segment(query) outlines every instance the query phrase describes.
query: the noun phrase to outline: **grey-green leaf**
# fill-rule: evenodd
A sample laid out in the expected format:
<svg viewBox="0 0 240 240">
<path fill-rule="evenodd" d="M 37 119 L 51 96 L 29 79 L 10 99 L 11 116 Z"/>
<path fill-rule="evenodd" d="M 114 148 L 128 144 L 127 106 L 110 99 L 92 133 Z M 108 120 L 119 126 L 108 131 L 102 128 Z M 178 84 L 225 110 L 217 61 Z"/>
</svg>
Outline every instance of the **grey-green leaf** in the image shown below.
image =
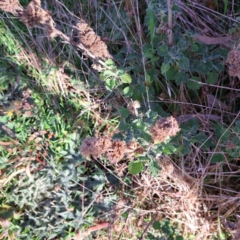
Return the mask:
<svg viewBox="0 0 240 240">
<path fill-rule="evenodd" d="M 129 161 L 128 169 L 129 173 L 135 175 L 139 174 L 143 169 L 143 163 L 140 161 L 131 161 L 130 163 Z"/>
<path fill-rule="evenodd" d="M 185 57 L 184 57 L 180 58 L 180 60 L 178 62 L 179 67 L 184 70 L 189 70 L 189 59 Z"/>
</svg>

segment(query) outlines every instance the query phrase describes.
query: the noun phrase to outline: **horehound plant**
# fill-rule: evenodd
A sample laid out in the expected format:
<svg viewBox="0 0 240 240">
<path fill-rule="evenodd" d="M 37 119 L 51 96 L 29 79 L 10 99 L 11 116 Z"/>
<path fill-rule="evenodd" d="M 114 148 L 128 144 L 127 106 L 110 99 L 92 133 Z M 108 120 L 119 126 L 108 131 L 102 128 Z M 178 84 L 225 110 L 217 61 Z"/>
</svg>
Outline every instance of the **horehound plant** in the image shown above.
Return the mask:
<svg viewBox="0 0 240 240">
<path fill-rule="evenodd" d="M 112 140 L 109 136 L 99 137 L 92 137 L 84 139 L 80 147 L 80 151 L 82 155 L 90 157 L 90 155 L 95 158 L 98 158 L 105 155 L 111 164 L 116 164 L 125 158 L 129 160 L 134 160 L 135 156 L 138 156 L 148 151 L 154 151 L 154 148 L 151 147 L 156 144 L 160 144 L 167 139 L 176 135 L 180 130 L 178 123 L 175 118 L 171 117 L 165 118 L 160 118 L 146 131 L 149 131 L 151 138 L 148 146 L 142 147 L 136 140 L 127 142 L 119 140 Z M 142 169 L 142 163 L 134 165 L 130 161 L 129 167 L 130 173 L 135 173 L 133 174 L 139 173 Z"/>
</svg>

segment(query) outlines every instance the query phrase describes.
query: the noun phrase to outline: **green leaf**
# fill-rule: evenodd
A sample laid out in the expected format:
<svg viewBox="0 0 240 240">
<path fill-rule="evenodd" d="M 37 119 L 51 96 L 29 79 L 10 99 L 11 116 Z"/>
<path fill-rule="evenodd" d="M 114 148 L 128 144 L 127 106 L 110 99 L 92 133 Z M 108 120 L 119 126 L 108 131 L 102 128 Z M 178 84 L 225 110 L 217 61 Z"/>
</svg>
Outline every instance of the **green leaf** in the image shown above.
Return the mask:
<svg viewBox="0 0 240 240">
<path fill-rule="evenodd" d="M 169 69 L 166 73 L 166 78 L 170 80 L 175 80 L 177 72 L 177 69 L 175 67 L 171 66 L 170 67 Z"/>
<path fill-rule="evenodd" d="M 199 133 L 192 138 L 194 139 L 191 139 L 191 143 L 202 143 L 207 140 L 208 137 L 205 133 L 201 132 Z"/>
<path fill-rule="evenodd" d="M 197 83 L 199 82 L 191 81 L 187 81 L 187 87 L 192 90 L 197 90 L 201 88 L 201 84 Z M 193 79 L 196 80 L 196 79 L 197 78 Z"/>
<path fill-rule="evenodd" d="M 157 177 L 159 174 L 159 172 L 161 169 L 157 162 L 158 161 L 152 160 L 154 161 L 150 161 L 148 167 L 150 173 L 153 177 Z"/>
<path fill-rule="evenodd" d="M 240 140 L 238 136 L 234 136 L 232 140 L 232 141 L 235 145 L 239 145 L 240 147 Z"/>
<path fill-rule="evenodd" d="M 112 67 L 112 68 L 116 66 L 113 60 L 111 59 L 109 59 L 105 61 L 105 63 L 108 67 Z"/>
<path fill-rule="evenodd" d="M 182 155 L 189 155 L 191 151 L 191 148 L 188 146 L 181 146 L 180 145 L 179 150 Z"/>
<path fill-rule="evenodd" d="M 154 19 L 154 15 L 153 6 L 150 4 L 148 4 L 147 13 L 149 22 L 148 20 L 148 28 L 150 32 L 150 38 L 151 42 L 153 41 L 154 31 L 155 26 Z"/>
<path fill-rule="evenodd" d="M 133 91 L 132 87 L 128 86 L 123 89 L 123 94 L 128 97 L 131 97 L 133 93 Z"/>
<path fill-rule="evenodd" d="M 107 90 L 112 91 L 114 89 L 115 85 L 115 79 L 108 78 L 107 80 L 106 78 L 106 82 L 105 80 Z"/>
<path fill-rule="evenodd" d="M 154 226 L 152 227 L 156 230 L 161 230 L 161 226 L 159 221 L 155 221 L 152 226 Z"/>
<path fill-rule="evenodd" d="M 176 74 L 175 79 L 176 83 L 179 85 L 182 83 L 186 83 L 188 79 L 188 74 L 184 72 L 180 72 Z"/>
<path fill-rule="evenodd" d="M 185 239 L 181 236 L 176 236 L 176 239 L 174 240 L 183 240 Z"/>
<path fill-rule="evenodd" d="M 163 153 L 166 155 L 173 154 L 176 150 L 176 149 L 172 144 L 168 143 L 166 144 L 162 144 L 163 146 Z"/>
<path fill-rule="evenodd" d="M 123 134 L 119 132 L 119 133 L 114 134 L 112 138 L 112 140 L 119 140 L 123 141 L 124 139 L 124 138 Z"/>
<path fill-rule="evenodd" d="M 218 78 L 218 73 L 214 71 L 214 72 L 209 73 L 207 77 L 207 80 L 206 80 L 208 84 L 215 84 L 217 82 Z"/>
<path fill-rule="evenodd" d="M 182 11 L 181 10 L 179 6 L 174 4 L 172 7 L 172 8 L 173 13 L 177 13 Z"/>
<path fill-rule="evenodd" d="M 192 44 L 191 47 L 192 51 L 197 52 L 199 49 L 197 44 Z"/>
<path fill-rule="evenodd" d="M 119 109 L 118 109 L 120 113 L 120 114 L 123 118 L 127 118 L 128 117 L 130 113 L 128 109 L 124 107 L 119 107 Z"/>
<path fill-rule="evenodd" d="M 189 59 L 185 57 L 184 57 L 180 58 L 180 60 L 178 62 L 178 66 L 182 69 L 187 71 L 188 69 L 189 71 Z"/>
<path fill-rule="evenodd" d="M 130 124 L 125 122 L 127 121 L 123 118 L 118 127 L 119 130 L 122 131 L 126 131 L 130 126 Z"/>
<path fill-rule="evenodd" d="M 211 163 L 218 163 L 224 161 L 224 159 L 225 159 L 223 154 L 219 153 L 214 153 L 216 154 L 213 154 L 211 159 Z"/>
<path fill-rule="evenodd" d="M 182 51 L 186 50 L 188 48 L 188 44 L 187 41 L 186 41 L 182 39 L 177 43 L 177 45 L 178 49 Z"/>
<path fill-rule="evenodd" d="M 168 54 L 168 46 L 166 45 L 161 45 L 163 46 L 159 46 L 157 50 L 158 55 L 163 57 L 164 56 Z"/>
<path fill-rule="evenodd" d="M 235 146 L 232 148 L 228 148 L 228 146 L 226 146 L 226 150 L 227 154 L 229 154 L 231 157 L 236 158 L 240 156 L 240 148 L 236 146 Z M 230 161 L 230 158 L 228 158 L 228 161 Z"/>
<path fill-rule="evenodd" d="M 170 69 L 170 65 L 169 64 L 165 64 L 163 61 L 161 68 L 161 73 L 164 74 Z"/>
<path fill-rule="evenodd" d="M 129 161 L 128 169 L 129 173 L 135 175 L 139 174 L 143 169 L 143 163 L 140 161 L 131 161 L 130 163 Z"/>
<path fill-rule="evenodd" d="M 225 142 L 229 140 L 230 139 L 231 131 L 228 129 L 224 127 L 219 124 L 215 124 L 214 126 L 215 130 L 215 136 L 216 138 L 221 140 L 221 142 Z"/>
<path fill-rule="evenodd" d="M 154 54 L 154 52 L 152 50 L 152 46 L 149 44 L 145 44 L 143 47 L 143 52 L 145 57 L 148 58 L 152 58 Z"/>
<path fill-rule="evenodd" d="M 131 74 L 125 73 L 124 74 L 120 76 L 121 81 L 124 83 L 128 83 L 128 84 L 132 82 L 132 79 L 130 75 Z"/>
<path fill-rule="evenodd" d="M 105 77 L 109 77 L 116 76 L 116 73 L 111 70 L 105 70 L 103 73 L 103 74 Z"/>
</svg>

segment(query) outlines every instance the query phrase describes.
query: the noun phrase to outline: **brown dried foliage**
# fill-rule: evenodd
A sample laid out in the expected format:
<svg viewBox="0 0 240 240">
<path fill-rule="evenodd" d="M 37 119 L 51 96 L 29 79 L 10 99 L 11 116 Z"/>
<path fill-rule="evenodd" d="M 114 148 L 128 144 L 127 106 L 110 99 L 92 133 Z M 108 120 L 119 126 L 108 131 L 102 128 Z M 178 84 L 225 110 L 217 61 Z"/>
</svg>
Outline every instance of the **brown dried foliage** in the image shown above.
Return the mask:
<svg viewBox="0 0 240 240">
<path fill-rule="evenodd" d="M 23 7 L 21 5 L 18 0 L 1 0 L 0 3 L 0 9 L 4 11 L 9 12 L 16 16 L 21 16 L 23 11 Z"/>
<path fill-rule="evenodd" d="M 127 161 L 128 159 L 134 158 L 135 154 L 141 154 L 146 151 L 137 143 L 138 142 L 133 141 L 127 144 L 123 141 L 117 140 L 112 140 L 107 136 L 105 137 L 97 137 L 99 138 L 92 137 L 84 139 L 80 147 L 80 152 L 85 156 L 90 156 L 90 155 L 97 158 L 104 154 L 105 154 L 108 159 L 112 164 L 116 164 L 120 161 L 126 156 Z"/>
<path fill-rule="evenodd" d="M 177 120 L 171 116 L 172 117 L 170 117 L 163 119 L 162 118 L 158 119 L 156 123 L 150 128 L 150 132 L 154 143 L 160 143 L 164 141 L 169 137 L 175 136 L 180 130 Z"/>
<path fill-rule="evenodd" d="M 163 159 L 159 159 L 159 164 L 162 169 L 158 177 L 153 177 L 146 172 L 143 172 L 139 178 L 133 178 L 134 182 L 136 198 L 135 203 L 133 201 L 133 208 L 136 204 L 143 211 L 147 210 L 148 214 L 154 214 L 154 219 L 163 219 L 168 218 L 179 223 L 179 219 L 181 219 L 181 227 L 183 230 L 183 236 L 189 234 L 190 232 L 195 235 L 195 239 L 211 239 L 207 237 L 211 232 L 211 223 L 207 209 L 207 207 L 198 197 L 198 188 L 197 179 L 193 178 L 183 171 L 178 168 L 171 160 L 164 157 Z"/>
<path fill-rule="evenodd" d="M 99 157 L 104 153 L 105 153 L 107 149 L 111 146 L 111 140 L 107 137 L 101 137 L 99 138 L 91 137 L 83 140 L 81 147 L 80 145 L 80 150 L 81 152 L 84 156 L 88 156 L 92 155 L 94 157 Z"/>
<path fill-rule="evenodd" d="M 237 76 L 240 77 L 240 51 L 237 50 L 239 49 L 232 49 L 234 50 L 230 51 L 227 58 L 228 70 L 229 75 L 235 77 L 233 76 Z"/>
<path fill-rule="evenodd" d="M 118 162 L 123 158 L 125 154 L 126 144 L 124 141 L 116 140 L 114 141 L 112 141 L 112 145 L 110 149 L 109 148 L 106 154 L 106 155 L 108 159 L 112 164 L 116 164 Z"/>
<path fill-rule="evenodd" d="M 40 3 L 42 3 L 38 0 L 35 0 L 31 1 L 23 13 L 22 20 L 28 27 L 33 27 L 38 25 L 41 24 L 45 25 L 45 24 L 49 25 L 53 25 L 54 23 L 49 12 L 41 8 Z"/>
<path fill-rule="evenodd" d="M 106 60 L 112 57 L 107 48 L 106 44 L 101 39 L 98 35 L 96 35 L 92 28 L 83 20 L 81 20 L 74 28 L 72 39 L 73 42 L 80 43 L 85 47 L 96 57 L 101 59 L 105 61 Z"/>
</svg>

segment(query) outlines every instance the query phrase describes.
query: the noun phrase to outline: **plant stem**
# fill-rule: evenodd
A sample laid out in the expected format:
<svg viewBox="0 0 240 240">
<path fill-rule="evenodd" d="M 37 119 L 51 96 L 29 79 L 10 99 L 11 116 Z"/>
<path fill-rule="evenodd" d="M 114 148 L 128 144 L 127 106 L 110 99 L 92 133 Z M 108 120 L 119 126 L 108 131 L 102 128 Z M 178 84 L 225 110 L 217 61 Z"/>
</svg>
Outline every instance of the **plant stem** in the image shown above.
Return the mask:
<svg viewBox="0 0 240 240">
<path fill-rule="evenodd" d="M 173 44 L 173 37 L 172 26 L 173 28 L 172 19 L 172 7 L 171 0 L 167 0 L 168 8 L 168 33 L 167 31 L 168 35 L 168 42 L 169 46 L 172 46 Z"/>
</svg>

